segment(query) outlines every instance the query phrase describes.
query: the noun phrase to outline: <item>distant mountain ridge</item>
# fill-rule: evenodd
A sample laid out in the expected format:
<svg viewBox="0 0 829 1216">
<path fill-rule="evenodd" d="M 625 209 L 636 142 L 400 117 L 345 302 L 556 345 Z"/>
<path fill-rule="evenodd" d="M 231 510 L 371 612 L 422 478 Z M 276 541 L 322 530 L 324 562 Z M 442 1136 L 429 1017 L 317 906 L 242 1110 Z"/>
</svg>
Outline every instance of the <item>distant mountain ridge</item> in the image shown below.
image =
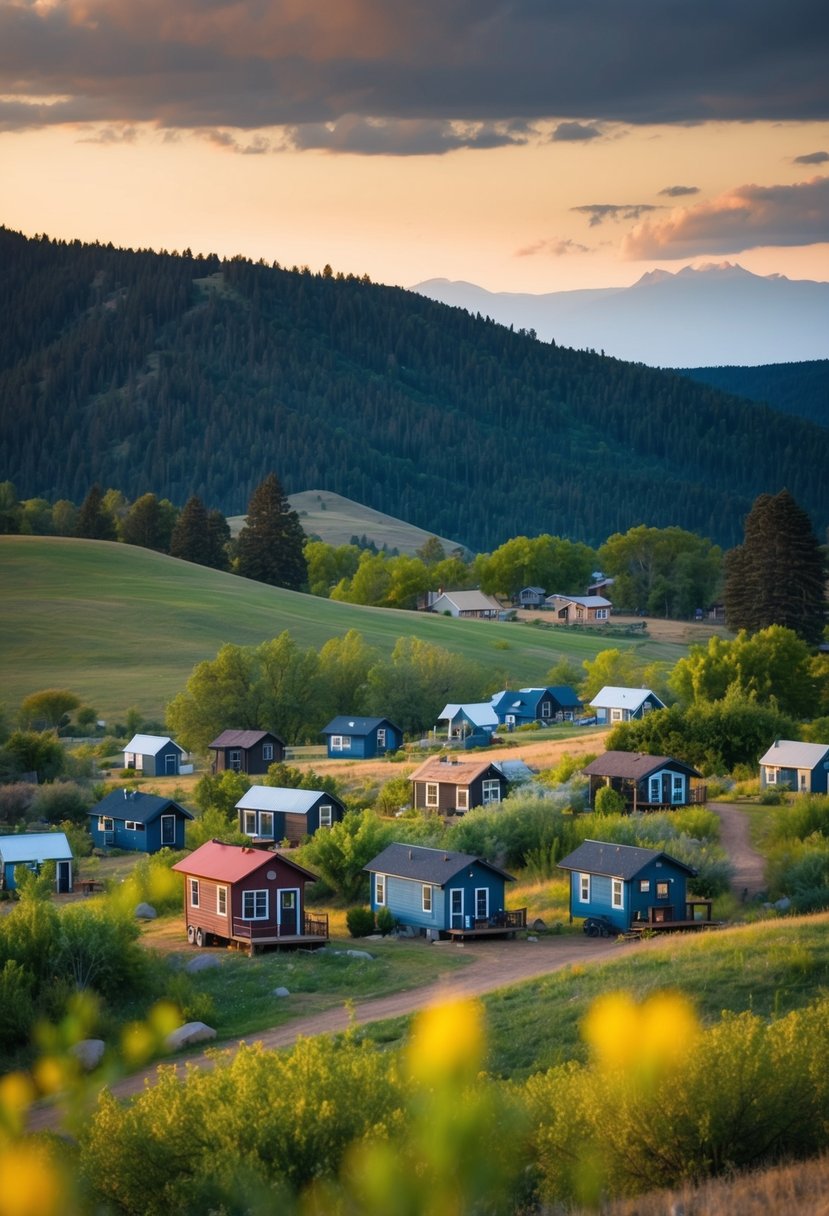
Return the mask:
<svg viewBox="0 0 829 1216">
<path fill-rule="evenodd" d="M 657 367 L 689 367 L 723 365 L 751 365 L 821 359 L 829 356 L 829 283 L 789 279 L 781 275 L 759 276 L 729 262 L 686 267 L 674 273 L 662 270 L 648 271 L 630 287 L 553 292 L 542 294 L 491 292 L 470 283 L 431 278 L 412 289 L 430 298 L 509 325 L 535 331 L 541 340 L 579 349 L 599 350 L 608 355 Z"/>
</svg>

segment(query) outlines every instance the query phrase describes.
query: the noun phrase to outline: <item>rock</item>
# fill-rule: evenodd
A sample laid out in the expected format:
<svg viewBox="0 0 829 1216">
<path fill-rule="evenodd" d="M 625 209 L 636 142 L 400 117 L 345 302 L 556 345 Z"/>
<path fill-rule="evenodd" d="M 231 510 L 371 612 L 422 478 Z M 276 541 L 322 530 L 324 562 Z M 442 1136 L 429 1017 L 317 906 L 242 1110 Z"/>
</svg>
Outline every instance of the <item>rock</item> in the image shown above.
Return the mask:
<svg viewBox="0 0 829 1216">
<path fill-rule="evenodd" d="M 91 1072 L 101 1063 L 105 1050 L 105 1041 L 100 1039 L 86 1039 L 74 1044 L 70 1047 L 70 1053 L 78 1062 L 85 1072 Z"/>
<path fill-rule="evenodd" d="M 173 1031 L 166 1037 L 165 1044 L 169 1051 L 176 1051 L 193 1044 L 214 1039 L 217 1033 L 215 1029 L 211 1028 L 201 1021 L 193 1021 L 185 1024 Z"/>
<path fill-rule="evenodd" d="M 279 986 L 273 990 L 272 995 L 276 997 L 283 998 L 290 996 L 290 992 L 287 988 L 283 986 Z"/>
<path fill-rule="evenodd" d="M 372 960 L 374 957 L 369 952 L 355 949 L 348 949 L 345 953 L 350 957 L 359 959 Z"/>
<path fill-rule="evenodd" d="M 531 925 L 531 929 L 535 932 L 545 932 L 547 927 L 543 919 L 539 918 L 536 918 Z"/>
<path fill-rule="evenodd" d="M 530 942 L 537 943 L 539 939 L 536 935 L 528 935 L 525 941 Z"/>
<path fill-rule="evenodd" d="M 184 969 L 188 974 L 198 973 L 207 969 L 218 967 L 221 961 L 220 958 L 212 954 L 200 954 L 192 958 L 185 965 Z"/>
<path fill-rule="evenodd" d="M 791 906 L 791 900 L 787 897 L 783 897 L 774 902 L 774 908 L 780 912 L 786 912 L 790 910 Z"/>
<path fill-rule="evenodd" d="M 139 919 L 155 919 L 157 915 L 156 910 L 148 903 L 142 902 L 136 907 L 134 915 Z"/>
</svg>

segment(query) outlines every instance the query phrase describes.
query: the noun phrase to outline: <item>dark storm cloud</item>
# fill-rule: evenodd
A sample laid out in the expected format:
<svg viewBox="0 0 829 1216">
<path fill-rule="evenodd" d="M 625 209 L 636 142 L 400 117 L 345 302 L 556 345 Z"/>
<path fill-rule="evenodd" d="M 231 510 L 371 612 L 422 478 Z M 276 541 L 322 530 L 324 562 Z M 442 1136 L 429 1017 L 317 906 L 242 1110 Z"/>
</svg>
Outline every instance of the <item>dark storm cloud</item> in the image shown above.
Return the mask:
<svg viewBox="0 0 829 1216">
<path fill-rule="evenodd" d="M 528 142 L 528 129 L 517 129 L 515 124 L 461 124 L 444 121 L 407 119 L 386 121 L 367 119 L 354 115 L 346 115 L 333 124 L 304 124 L 287 129 L 287 137 L 292 146 L 300 150 L 321 149 L 333 152 L 369 155 L 410 155 L 441 154 L 461 148 L 488 148 Z"/>
<path fill-rule="evenodd" d="M 659 195 L 673 198 L 694 195 L 699 193 L 699 187 L 693 186 L 675 185 L 664 188 L 659 191 Z"/>
<path fill-rule="evenodd" d="M 661 219 L 645 218 L 624 240 L 622 249 L 625 256 L 634 259 L 662 259 L 685 258 L 708 254 L 728 254 L 765 246 L 796 246 L 829 242 L 829 177 L 817 177 L 803 183 L 765 187 L 754 185 L 741 186 L 709 202 L 700 203 L 685 210 L 678 209 Z"/>
<path fill-rule="evenodd" d="M 602 132 L 594 125 L 572 121 L 558 123 L 551 138 L 555 142 L 589 141 L 601 136 Z"/>
<path fill-rule="evenodd" d="M 793 159 L 793 163 L 807 165 L 817 165 L 829 162 L 829 152 L 823 151 L 817 151 L 812 153 L 798 156 Z"/>
<path fill-rule="evenodd" d="M 299 147 L 323 144 L 322 127 L 346 118 L 388 124 L 389 146 L 396 131 L 406 152 L 421 139 L 425 150 L 434 150 L 426 128 L 418 135 L 401 124 L 462 122 L 488 125 L 489 139 L 473 135 L 468 146 L 493 146 L 510 120 L 558 119 L 557 138 L 593 138 L 594 123 L 684 123 L 717 120 L 797 120 L 829 118 L 827 77 L 829 9 L 822 0 L 701 0 L 694 5 L 672 0 L 555 0 L 410 0 L 392 5 L 386 0 L 83 0 L 51 3 L 0 2 L 0 127 L 21 128 L 68 122 L 130 125 L 149 121 L 164 129 L 291 127 Z M 369 146 L 380 140 L 377 129 L 365 133 Z M 442 149 L 439 125 L 431 130 Z"/>
<path fill-rule="evenodd" d="M 571 207 L 571 211 L 589 216 L 589 225 L 593 227 L 598 226 L 606 220 L 622 220 L 635 221 L 641 218 L 642 214 L 662 209 L 658 206 L 653 204 L 638 203 L 634 204 L 618 204 L 601 203 Z"/>
</svg>

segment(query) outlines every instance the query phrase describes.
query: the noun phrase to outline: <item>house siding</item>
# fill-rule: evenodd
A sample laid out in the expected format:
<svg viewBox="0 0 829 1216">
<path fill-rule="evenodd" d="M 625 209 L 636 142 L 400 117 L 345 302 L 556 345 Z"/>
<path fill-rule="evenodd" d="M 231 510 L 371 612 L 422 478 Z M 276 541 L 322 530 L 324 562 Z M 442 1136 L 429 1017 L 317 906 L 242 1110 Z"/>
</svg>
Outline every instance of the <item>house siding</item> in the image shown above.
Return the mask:
<svg viewBox="0 0 829 1216">
<path fill-rule="evenodd" d="M 280 740 L 274 737 L 264 739 L 248 749 L 235 746 L 229 746 L 215 749 L 215 758 L 212 766 L 214 772 L 238 771 L 251 775 L 266 775 L 270 765 L 284 761 L 285 749 Z M 230 762 L 230 754 L 240 752 L 238 768 Z M 265 759 L 264 751 L 265 746 L 273 747 L 273 759 Z"/>
<path fill-rule="evenodd" d="M 682 919 L 686 909 L 688 876 L 664 859 L 655 859 L 644 866 L 633 878 L 622 881 L 622 909 L 612 907 L 613 880 L 611 876 L 590 873 L 590 900 L 583 903 L 580 898 L 581 875 L 587 871 L 571 871 L 570 911 L 572 917 L 606 916 L 619 932 L 626 932 L 635 920 L 647 920 L 651 906 L 673 909 L 673 919 Z M 656 882 L 668 882 L 668 897 L 663 899 L 658 897 Z M 649 882 L 649 890 L 641 891 L 642 882 Z"/>
</svg>

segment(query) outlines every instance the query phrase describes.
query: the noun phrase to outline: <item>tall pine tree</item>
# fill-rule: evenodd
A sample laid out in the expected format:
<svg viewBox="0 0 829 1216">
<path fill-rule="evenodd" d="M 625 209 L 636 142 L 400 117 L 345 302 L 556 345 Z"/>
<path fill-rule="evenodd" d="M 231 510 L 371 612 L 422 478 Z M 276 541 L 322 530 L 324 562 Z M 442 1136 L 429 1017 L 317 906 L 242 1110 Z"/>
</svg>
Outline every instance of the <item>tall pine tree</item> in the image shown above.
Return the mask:
<svg viewBox="0 0 829 1216">
<path fill-rule="evenodd" d="M 212 546 L 209 530 L 208 513 L 201 499 L 194 495 L 189 498 L 177 520 L 172 532 L 170 544 L 170 554 L 175 557 L 201 565 L 210 565 Z"/>
<path fill-rule="evenodd" d="M 307 568 L 304 552 L 305 537 L 296 512 L 292 510 L 275 474 L 271 473 L 254 491 L 249 502 L 246 524 L 239 533 L 237 544 L 237 572 L 244 577 L 292 590 L 302 589 L 307 584 Z"/>
<path fill-rule="evenodd" d="M 78 512 L 75 530 L 75 536 L 83 538 L 110 540 L 115 541 L 117 536 L 115 523 L 112 516 L 103 504 L 103 496 L 99 485 L 95 482 L 88 492 Z"/>
<path fill-rule="evenodd" d="M 776 624 L 792 629 L 807 642 L 815 645 L 821 641 L 826 620 L 825 560 L 808 515 L 796 502 L 787 489 L 775 495 L 763 494 L 756 499 L 746 519 L 743 544 L 725 554 L 725 584 L 724 595 L 727 625 L 733 629 L 754 632 Z"/>
</svg>

